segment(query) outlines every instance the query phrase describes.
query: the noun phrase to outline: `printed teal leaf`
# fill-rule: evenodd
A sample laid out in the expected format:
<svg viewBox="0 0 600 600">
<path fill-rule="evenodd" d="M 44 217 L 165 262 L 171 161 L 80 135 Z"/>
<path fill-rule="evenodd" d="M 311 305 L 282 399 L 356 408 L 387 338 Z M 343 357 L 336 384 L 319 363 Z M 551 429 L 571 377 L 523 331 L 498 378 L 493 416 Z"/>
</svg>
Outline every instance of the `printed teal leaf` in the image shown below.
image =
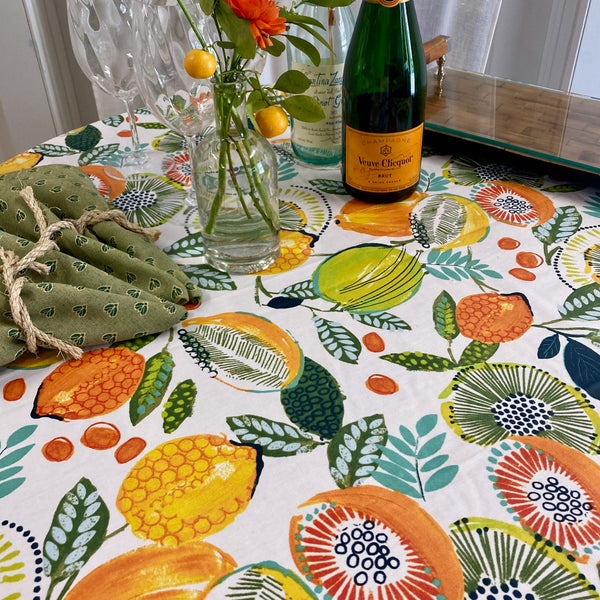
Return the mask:
<svg viewBox="0 0 600 600">
<path fill-rule="evenodd" d="M 439 454 L 446 438 L 446 433 L 437 434 L 426 439 L 436 426 L 437 422 L 437 414 L 430 414 L 422 417 L 417 423 L 415 428 L 417 432 L 417 437 L 404 425 L 400 426 L 399 430 L 404 440 L 392 435 L 388 436 L 389 446 L 381 449 L 381 456 L 378 461 L 377 471 L 373 472 L 373 478 L 386 487 L 412 496 L 416 498 L 425 499 L 425 493 L 435 491 L 444 487 L 452 481 L 458 471 L 458 467 L 453 465 L 445 465 L 450 457 L 446 454 Z M 423 473 L 431 473 L 427 479 L 423 478 Z"/>
<path fill-rule="evenodd" d="M 317 178 L 309 181 L 310 184 L 319 190 L 325 193 L 332 194 L 344 195 L 348 195 L 348 193 L 341 181 L 328 179 Z"/>
<path fill-rule="evenodd" d="M 499 343 L 483 343 L 473 339 L 464 350 L 457 364 L 461 367 L 473 365 L 487 361 L 490 358 L 496 353 L 500 345 Z"/>
<path fill-rule="evenodd" d="M 404 439 L 408 445 L 414 448 L 416 446 L 417 442 L 415 437 L 410 430 L 406 427 L 402 425 L 399 427 L 399 431 L 401 435 Z"/>
<path fill-rule="evenodd" d="M 600 320 L 600 285 L 596 283 L 591 283 L 575 290 L 568 296 L 563 305 L 558 307 L 558 311 L 563 319 L 587 321 L 594 320 Z"/>
<path fill-rule="evenodd" d="M 434 276 L 443 280 L 452 280 L 459 281 L 470 278 L 481 281 L 486 277 L 501 279 L 502 275 L 490 268 L 487 264 L 481 263 L 479 259 L 472 259 L 469 253 L 464 254 L 460 251 L 444 250 L 446 251 L 432 250 L 428 254 L 425 266 L 428 272 Z"/>
<path fill-rule="evenodd" d="M 416 489 L 409 484 L 395 476 L 386 474 L 376 470 L 373 474 L 374 479 L 383 486 L 416 499 L 422 499 L 422 495 L 418 489 Z"/>
<path fill-rule="evenodd" d="M 7 454 L 2 453 L 0 460 L 0 469 L 8 467 L 14 464 L 21 459 L 34 447 L 34 443 L 26 446 L 19 448 Z"/>
<path fill-rule="evenodd" d="M 600 219 L 600 192 L 596 192 L 595 196 L 590 196 L 589 200 L 585 201 L 585 206 L 583 212 L 595 218 Z"/>
<path fill-rule="evenodd" d="M 436 436 L 428 441 L 418 450 L 417 454 L 417 458 L 421 460 L 429 458 L 440 450 L 446 438 L 446 434 L 443 433 Z"/>
<path fill-rule="evenodd" d="M 21 477 L 22 478 L 14 478 L 0 483 L 0 498 L 4 498 L 14 491 L 19 487 L 25 482 L 25 478 Z"/>
<path fill-rule="evenodd" d="M 402 454 L 406 456 L 414 457 L 416 454 L 414 446 L 409 445 L 398 437 L 390 435 L 389 440 L 394 447 Z"/>
<path fill-rule="evenodd" d="M 432 492 L 443 488 L 450 484 L 458 472 L 458 466 L 454 465 L 449 465 L 451 466 L 444 467 L 434 472 L 426 481 L 424 487 L 424 492 Z"/>
<path fill-rule="evenodd" d="M 341 488 L 353 487 L 362 484 L 370 477 L 377 467 L 377 462 L 381 455 L 381 447 L 385 446 L 388 434 L 383 415 L 377 414 L 357 420 L 344 426 L 337 432 L 329 443 L 327 452 L 330 472 L 337 486 Z"/>
<path fill-rule="evenodd" d="M 293 298 L 304 299 L 315 299 L 319 297 L 315 292 L 312 280 L 307 280 L 292 285 L 280 290 L 279 295 Z"/>
<path fill-rule="evenodd" d="M 254 415 L 242 415 L 228 418 L 226 420 L 230 428 L 239 441 L 246 444 L 257 444 L 262 447 L 263 455 L 275 457 L 285 457 L 310 452 L 322 444 L 322 443 L 296 427 L 286 423 L 275 421 Z"/>
<path fill-rule="evenodd" d="M 281 392 L 281 401 L 287 416 L 295 424 L 303 430 L 317 435 L 325 439 L 331 439 L 340 429 L 343 421 L 345 396 L 341 391 L 338 383 L 332 375 L 325 368 L 308 357 L 305 357 L 304 369 L 297 385 L 284 388 Z"/>
<path fill-rule="evenodd" d="M 443 338 L 450 341 L 456 338 L 460 333 L 456 320 L 455 314 L 456 310 L 456 304 L 451 295 L 447 291 L 442 291 L 435 300 L 433 306 L 433 319 L 436 332 Z"/>
<path fill-rule="evenodd" d="M 204 246 L 201 233 L 197 232 L 181 238 L 163 250 L 170 256 L 178 258 L 196 258 L 204 255 Z"/>
<path fill-rule="evenodd" d="M 360 342 L 354 334 L 338 323 L 326 320 L 314 314 L 312 319 L 315 324 L 320 342 L 330 355 L 340 361 L 353 364 L 357 364 L 362 347 Z"/>
<path fill-rule="evenodd" d="M 351 317 L 358 322 L 368 326 L 381 329 L 381 330 L 392 331 L 411 330 L 410 325 L 403 320 L 390 313 L 385 312 L 363 313 L 358 313 L 350 312 Z"/>
<path fill-rule="evenodd" d="M 447 462 L 450 455 L 444 454 L 442 455 L 438 455 L 432 458 L 426 462 L 421 466 L 421 472 L 425 472 L 435 470 L 437 469 Z"/>
<path fill-rule="evenodd" d="M 194 284 L 203 289 L 218 291 L 232 291 L 238 288 L 227 272 L 220 271 L 209 265 L 205 264 L 203 265 L 188 265 L 182 266 L 182 269 Z"/>
<path fill-rule="evenodd" d="M 581 225 L 582 221 L 582 217 L 575 206 L 557 207 L 553 217 L 543 223 L 532 228 L 532 233 L 536 238 L 547 246 L 553 244 L 565 241 L 571 237 L 578 229 Z"/>
<path fill-rule="evenodd" d="M 438 419 L 437 414 L 428 414 L 430 415 L 425 415 L 418 420 L 416 424 L 416 430 L 419 437 L 424 437 L 430 433 L 435 427 L 437 423 Z"/>
<path fill-rule="evenodd" d="M 89 480 L 82 478 L 74 487 L 63 496 L 55 511 L 52 522 L 43 544 L 43 567 L 45 575 L 51 579 L 51 588 L 60 581 L 75 577 L 82 568 L 103 543 L 109 520 L 109 510 L 97 490 Z"/>
<path fill-rule="evenodd" d="M 400 365 L 410 371 L 421 371 L 442 372 L 455 369 L 457 366 L 454 362 L 445 357 L 419 352 L 408 352 L 380 355 L 381 359 Z"/>
<path fill-rule="evenodd" d="M 543 339 L 538 348 L 537 357 L 541 359 L 549 359 L 553 358 L 558 355 L 561 347 L 560 342 L 560 338 L 558 334 L 554 334 Z"/>
<path fill-rule="evenodd" d="M 23 466 L 19 466 L 17 467 L 13 467 L 5 469 L 1 471 L 0 472 L 0 481 L 3 481 L 8 479 L 12 477 L 23 470 Z"/>
<path fill-rule="evenodd" d="M 28 425 L 22 427 L 18 429 L 10 435 L 6 443 L 5 449 L 10 448 L 17 445 L 21 443 L 30 437 L 34 433 L 37 428 L 37 425 Z"/>
<path fill-rule="evenodd" d="M 397 478 L 408 483 L 418 483 L 417 478 L 413 475 L 414 471 L 405 468 L 401 465 L 394 461 L 378 460 L 378 468 L 380 472 L 384 471 Z"/>
</svg>

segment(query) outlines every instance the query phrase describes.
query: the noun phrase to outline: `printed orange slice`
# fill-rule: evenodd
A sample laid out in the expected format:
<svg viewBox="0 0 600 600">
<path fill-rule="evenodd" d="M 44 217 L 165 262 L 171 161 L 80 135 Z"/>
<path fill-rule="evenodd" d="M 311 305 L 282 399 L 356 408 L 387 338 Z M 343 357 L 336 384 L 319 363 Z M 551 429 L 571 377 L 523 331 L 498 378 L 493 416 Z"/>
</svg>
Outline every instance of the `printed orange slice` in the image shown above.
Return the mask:
<svg viewBox="0 0 600 600">
<path fill-rule="evenodd" d="M 435 520 L 414 501 L 402 494 L 387 489 L 368 485 L 319 493 L 301 506 L 303 513 L 292 517 L 290 528 L 290 546 L 297 568 L 312 584 L 337 600 L 396 600 L 404 598 L 463 600 L 463 573 L 451 541 Z"/>
<path fill-rule="evenodd" d="M 563 548 L 576 552 L 588 552 L 600 542 L 600 515 L 597 508 L 600 504 L 600 465 L 581 452 L 550 439 L 532 436 L 516 436 L 493 446 L 489 460 L 491 464 L 491 479 L 503 503 L 522 527 L 536 533 Z"/>
<path fill-rule="evenodd" d="M 68 593 L 64 600 L 107 600 L 158 599 L 199 600 L 205 597 L 207 588 L 214 582 L 234 570 L 236 564 L 233 558 L 211 544 L 204 542 L 193 542 L 175 548 L 163 547 L 153 544 L 122 554 L 97 567 L 77 583 Z"/>
</svg>

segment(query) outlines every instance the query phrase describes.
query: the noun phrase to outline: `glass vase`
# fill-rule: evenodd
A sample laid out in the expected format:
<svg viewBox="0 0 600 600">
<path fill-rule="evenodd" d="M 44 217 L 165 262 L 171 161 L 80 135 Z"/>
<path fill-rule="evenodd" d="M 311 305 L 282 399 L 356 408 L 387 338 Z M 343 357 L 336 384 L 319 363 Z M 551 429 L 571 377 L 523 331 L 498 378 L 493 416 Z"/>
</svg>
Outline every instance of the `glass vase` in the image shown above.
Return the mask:
<svg viewBox="0 0 600 600">
<path fill-rule="evenodd" d="M 280 253 L 279 234 L 279 210 L 276 155 L 270 143 L 261 135 L 248 127 L 245 98 L 246 90 L 242 83 L 236 81 L 226 83 L 213 81 L 214 106 L 216 125 L 215 130 L 200 142 L 194 154 L 193 163 L 194 182 L 206 259 L 208 263 L 217 269 L 233 273 L 250 273 L 263 270 L 276 260 Z"/>
</svg>

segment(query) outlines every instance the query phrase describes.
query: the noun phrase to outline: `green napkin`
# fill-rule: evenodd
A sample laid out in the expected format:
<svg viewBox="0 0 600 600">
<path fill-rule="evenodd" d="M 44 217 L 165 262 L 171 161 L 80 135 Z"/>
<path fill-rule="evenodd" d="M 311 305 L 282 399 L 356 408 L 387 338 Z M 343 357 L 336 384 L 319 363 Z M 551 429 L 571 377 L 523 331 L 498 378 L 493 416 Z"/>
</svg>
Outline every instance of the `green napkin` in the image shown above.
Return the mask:
<svg viewBox="0 0 600 600">
<path fill-rule="evenodd" d="M 50 226 L 66 219 L 78 219 L 89 210 L 106 210 L 110 209 L 86 174 L 78 168 L 65 165 L 50 165 L 0 176 L 0 247 L 6 264 L 2 274 L 9 279 L 0 281 L 0 365 L 7 364 L 26 351 L 26 336 L 14 320 L 8 292 L 18 280 L 20 288 L 18 315 L 25 311 L 31 323 L 23 328 L 39 330 L 38 340 L 50 336 L 70 345 L 80 347 L 114 342 L 163 331 L 185 318 L 186 312 L 182 304 L 199 302 L 200 291 L 168 256 L 144 236 L 114 222 L 102 222 L 85 229 L 85 235 L 69 228 L 62 228 L 51 237 L 55 244 L 49 243 L 40 254 L 40 223 Z M 36 216 L 20 193 L 27 185 L 31 188 L 42 217 Z M 37 257 L 27 268 L 11 275 L 10 263 L 33 256 Z M 47 239 L 48 231 L 41 238 Z"/>
</svg>

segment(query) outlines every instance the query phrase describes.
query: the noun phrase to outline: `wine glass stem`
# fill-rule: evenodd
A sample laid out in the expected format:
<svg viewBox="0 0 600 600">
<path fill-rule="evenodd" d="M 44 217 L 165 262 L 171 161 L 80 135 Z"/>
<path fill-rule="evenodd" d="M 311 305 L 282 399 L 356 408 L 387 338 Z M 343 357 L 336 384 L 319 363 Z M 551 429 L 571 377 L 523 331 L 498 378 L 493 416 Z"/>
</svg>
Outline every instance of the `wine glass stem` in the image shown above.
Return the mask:
<svg viewBox="0 0 600 600">
<path fill-rule="evenodd" d="M 131 135 L 132 148 L 135 153 L 141 150 L 139 139 L 138 131 L 136 123 L 135 113 L 131 99 L 126 99 L 128 100 L 124 100 L 127 110 L 129 120 Z"/>
</svg>

